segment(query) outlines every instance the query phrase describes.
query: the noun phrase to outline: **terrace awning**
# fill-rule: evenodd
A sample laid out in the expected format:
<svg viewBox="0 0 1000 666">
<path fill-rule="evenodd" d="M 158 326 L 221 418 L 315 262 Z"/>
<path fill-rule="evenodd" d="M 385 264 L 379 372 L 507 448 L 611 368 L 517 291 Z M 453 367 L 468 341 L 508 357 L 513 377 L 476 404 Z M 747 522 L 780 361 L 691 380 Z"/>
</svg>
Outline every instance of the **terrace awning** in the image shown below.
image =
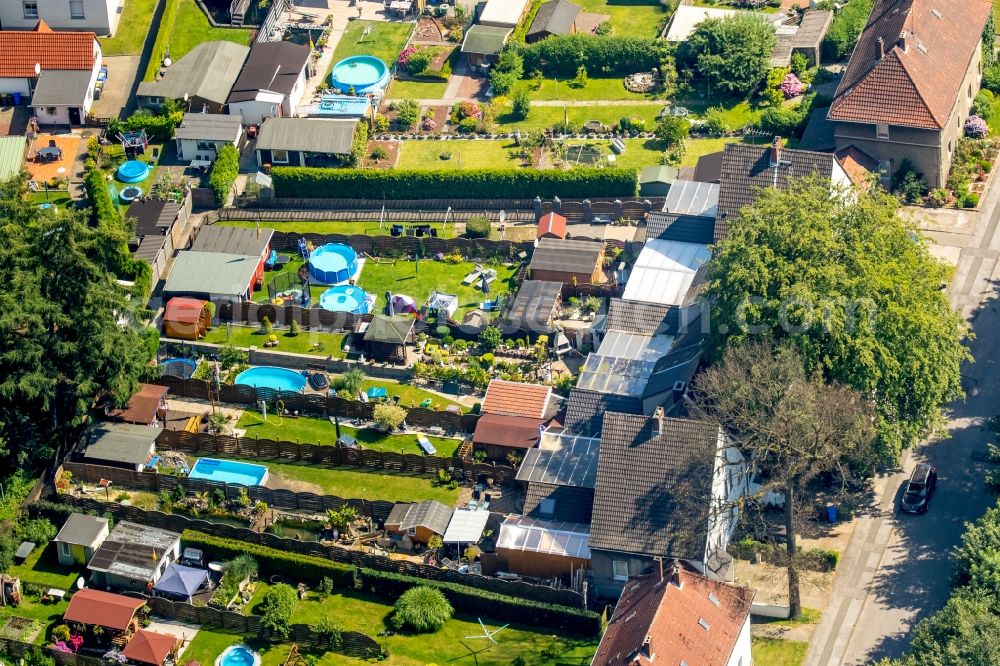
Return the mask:
<svg viewBox="0 0 1000 666">
<path fill-rule="evenodd" d="M 478 510 L 458 509 L 453 514 L 443 538 L 444 543 L 477 543 L 482 535 L 490 516 L 490 512 L 485 510 Z"/>
<path fill-rule="evenodd" d="M 208 576 L 208 571 L 182 565 L 171 563 L 152 589 L 159 594 L 187 598 L 192 597 L 204 583 Z"/>
</svg>

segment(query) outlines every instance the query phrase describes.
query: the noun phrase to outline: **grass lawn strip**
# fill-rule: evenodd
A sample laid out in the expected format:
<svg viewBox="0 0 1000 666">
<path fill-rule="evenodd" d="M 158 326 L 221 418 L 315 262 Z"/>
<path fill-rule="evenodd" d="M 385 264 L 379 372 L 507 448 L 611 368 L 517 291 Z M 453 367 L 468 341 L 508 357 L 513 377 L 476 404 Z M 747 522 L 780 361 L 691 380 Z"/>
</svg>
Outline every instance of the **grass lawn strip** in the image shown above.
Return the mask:
<svg viewBox="0 0 1000 666">
<path fill-rule="evenodd" d="M 613 28 L 613 34 L 620 36 L 655 37 L 668 16 L 658 0 L 579 0 L 578 4 L 582 7 L 584 12 L 608 15 Z"/>
<path fill-rule="evenodd" d="M 372 55 L 382 60 L 387 67 L 391 67 L 404 47 L 414 24 L 392 22 L 355 20 L 349 22 L 346 29 L 340 38 L 332 57 L 330 67 L 326 73 L 325 81 L 329 81 L 329 75 L 335 65 L 347 57 L 358 55 Z M 361 42 L 365 27 L 370 25 L 374 28 Z"/>
<path fill-rule="evenodd" d="M 442 99 L 448 85 L 446 81 L 428 81 L 394 80 L 389 87 L 386 97 L 388 99 Z"/>
<path fill-rule="evenodd" d="M 7 573 L 16 576 L 27 582 L 68 591 L 78 576 L 86 573 L 85 567 L 70 568 L 59 564 L 56 549 L 56 543 L 50 542 L 46 544 L 39 544 L 22 563 L 11 567 Z"/>
<path fill-rule="evenodd" d="M 332 495 L 347 499 L 381 500 L 395 502 L 417 502 L 425 500 L 437 500 L 449 506 L 455 506 L 458 496 L 458 490 L 451 490 L 444 486 L 435 486 L 430 478 L 425 477 L 363 471 L 352 468 L 330 468 L 314 465 L 303 465 L 254 460 L 269 467 L 270 473 L 287 482 L 297 482 L 315 487 L 322 494 Z M 295 488 L 299 491 L 310 490 L 306 488 Z"/>
<path fill-rule="evenodd" d="M 497 140 L 455 141 L 417 141 L 409 140 L 400 142 L 400 155 L 397 167 L 403 169 L 424 169 L 429 170 L 463 168 L 473 169 L 482 168 L 515 167 L 520 164 L 519 158 L 512 158 L 511 152 L 517 149 L 515 140 L 511 139 Z M 443 159 L 441 155 L 450 155 L 449 159 Z"/>
<path fill-rule="evenodd" d="M 588 121 L 595 120 L 607 126 L 615 125 L 624 117 L 632 117 L 644 119 L 647 127 L 652 128 L 662 107 L 657 104 L 638 104 L 607 106 L 594 105 L 588 106 L 533 106 L 526 120 L 516 119 L 511 112 L 501 114 L 497 117 L 497 121 L 503 131 L 524 130 L 542 130 L 562 123 L 565 113 L 570 124 L 575 127 L 580 127 Z"/>
<path fill-rule="evenodd" d="M 342 351 L 345 334 L 303 330 L 293 337 L 287 330 L 275 330 L 279 343 L 275 349 L 280 351 L 328 357 L 342 358 L 346 355 Z M 231 344 L 241 347 L 255 346 L 263 349 L 267 337 L 258 327 L 221 324 L 208 331 L 202 341 L 217 344 Z"/>
<path fill-rule="evenodd" d="M 297 220 L 281 221 L 269 221 L 260 224 L 279 232 L 302 234 L 342 234 L 346 235 L 361 234 L 372 236 L 386 236 L 391 235 L 392 222 L 387 222 L 380 226 L 378 220 L 353 222 L 345 221 L 301 221 Z M 446 227 L 442 221 L 419 222 L 436 229 L 440 238 L 454 238 L 454 225 L 450 222 Z M 257 221 L 219 221 L 216 226 L 251 228 L 256 229 Z M 404 227 L 418 224 L 414 222 L 401 223 Z M 408 142 L 415 145 L 421 142 Z"/>
<path fill-rule="evenodd" d="M 579 101 L 592 100 L 596 101 L 605 100 L 636 100 L 657 99 L 658 93 L 636 93 L 626 90 L 624 86 L 624 77 L 591 77 L 584 87 L 571 87 L 569 78 L 563 79 L 547 78 L 540 80 L 540 86 L 536 91 L 535 82 L 528 80 L 519 81 L 514 90 L 525 89 L 529 92 L 532 100 L 568 100 Z"/>
<path fill-rule="evenodd" d="M 780 639 L 754 636 L 752 640 L 752 646 L 754 662 L 771 666 L 800 666 L 804 661 L 809 642 L 801 641 L 788 641 Z"/>
<path fill-rule="evenodd" d="M 107 38 L 100 38 L 103 56 L 136 55 L 140 54 L 152 22 L 152 17 L 158 0 L 129 0 L 125 5 L 115 36 Z"/>
</svg>

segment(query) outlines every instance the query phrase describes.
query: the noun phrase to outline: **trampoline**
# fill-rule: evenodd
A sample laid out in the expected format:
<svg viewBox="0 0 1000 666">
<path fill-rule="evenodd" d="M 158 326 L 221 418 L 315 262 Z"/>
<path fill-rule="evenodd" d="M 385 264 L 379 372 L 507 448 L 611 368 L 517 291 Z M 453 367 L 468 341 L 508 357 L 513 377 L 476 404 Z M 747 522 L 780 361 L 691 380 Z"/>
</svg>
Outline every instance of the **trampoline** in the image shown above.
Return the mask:
<svg viewBox="0 0 1000 666">
<path fill-rule="evenodd" d="M 161 360 L 160 364 L 163 368 L 163 374 L 167 376 L 179 377 L 183 379 L 189 379 L 193 374 L 197 367 L 197 363 L 191 359 L 178 357 Z"/>
<path fill-rule="evenodd" d="M 346 285 L 329 288 L 320 296 L 319 303 L 322 308 L 334 312 L 348 312 L 354 314 L 361 315 L 369 313 L 371 304 L 368 294 L 362 288 Z"/>
<path fill-rule="evenodd" d="M 309 266 L 308 270 L 311 280 L 322 284 L 333 285 L 345 282 L 354 276 L 357 271 L 357 256 L 355 251 L 349 246 L 334 243 L 324 245 L 313 251 L 309 257 Z"/>
<path fill-rule="evenodd" d="M 370 55 L 359 55 L 346 58 L 337 63 L 333 68 L 330 75 L 332 86 L 343 93 L 353 92 L 355 94 L 360 95 L 381 90 L 387 85 L 389 78 L 389 71 L 385 63 L 380 59 Z"/>
<path fill-rule="evenodd" d="M 129 160 L 122 164 L 117 170 L 116 176 L 121 182 L 130 183 L 142 182 L 149 176 L 149 166 L 144 162 L 137 160 Z"/>
<path fill-rule="evenodd" d="M 137 186 L 131 185 L 122 189 L 118 196 L 121 203 L 130 203 L 142 195 L 142 189 Z"/>
</svg>

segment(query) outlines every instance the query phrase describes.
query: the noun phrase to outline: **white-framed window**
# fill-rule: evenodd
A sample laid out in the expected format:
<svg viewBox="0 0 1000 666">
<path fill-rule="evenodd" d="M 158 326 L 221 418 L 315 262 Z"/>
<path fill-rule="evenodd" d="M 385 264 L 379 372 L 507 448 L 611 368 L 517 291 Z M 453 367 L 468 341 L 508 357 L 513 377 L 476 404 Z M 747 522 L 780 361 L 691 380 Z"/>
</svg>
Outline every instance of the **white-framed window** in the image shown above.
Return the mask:
<svg viewBox="0 0 1000 666">
<path fill-rule="evenodd" d="M 613 560 L 613 578 L 617 581 L 627 581 L 629 576 L 628 573 L 628 561 Z"/>
<path fill-rule="evenodd" d="M 39 17 L 38 10 L 38 4 L 37 0 L 23 0 L 22 4 L 23 8 L 24 17 L 29 19 L 33 18 L 37 19 Z"/>
<path fill-rule="evenodd" d="M 877 140 L 889 140 L 889 128 L 888 124 L 880 123 L 876 125 L 876 136 Z"/>
<path fill-rule="evenodd" d="M 199 140 L 197 143 L 197 150 L 202 151 L 210 151 L 214 150 L 215 146 L 212 142 Z"/>
<path fill-rule="evenodd" d="M 544 515 L 553 515 L 555 508 L 555 500 L 551 498 L 545 498 L 540 500 L 539 507 L 539 512 Z"/>
<path fill-rule="evenodd" d="M 278 164 L 286 164 L 289 162 L 289 158 L 288 151 L 280 149 L 274 149 L 271 151 L 272 155 L 272 162 Z"/>
<path fill-rule="evenodd" d="M 70 19 L 85 19 L 84 3 L 83 0 L 69 0 Z"/>
<path fill-rule="evenodd" d="M 59 548 L 60 554 L 66 557 L 71 557 L 71 548 L 69 544 L 65 542 L 59 542 Z"/>
</svg>

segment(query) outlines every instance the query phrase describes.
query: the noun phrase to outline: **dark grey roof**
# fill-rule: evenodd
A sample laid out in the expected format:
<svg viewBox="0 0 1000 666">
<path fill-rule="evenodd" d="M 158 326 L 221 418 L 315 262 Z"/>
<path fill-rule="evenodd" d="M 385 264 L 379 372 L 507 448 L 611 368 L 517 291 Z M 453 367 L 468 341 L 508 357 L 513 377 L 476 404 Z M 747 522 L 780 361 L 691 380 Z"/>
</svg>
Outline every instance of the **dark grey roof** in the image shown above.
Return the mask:
<svg viewBox="0 0 1000 666">
<path fill-rule="evenodd" d="M 239 138 L 242 128 L 242 121 L 239 116 L 222 114 L 186 113 L 183 118 L 181 123 L 175 130 L 174 138 L 195 140 L 236 142 Z"/>
<path fill-rule="evenodd" d="M 247 46 L 227 41 L 212 41 L 201 43 L 169 67 L 160 81 L 140 83 L 137 90 L 137 96 L 161 97 L 171 99 L 183 99 L 185 94 L 192 98 L 200 98 L 220 105 L 224 104 L 250 50 Z"/>
<path fill-rule="evenodd" d="M 437 501 L 430 500 L 422 502 L 409 504 L 395 504 L 386 520 L 386 524 L 399 524 L 399 529 L 404 531 L 418 527 L 424 527 L 437 534 L 443 535 L 446 531 L 453 513 L 453 509 Z"/>
<path fill-rule="evenodd" d="M 564 486 L 533 482 L 528 484 L 522 514 L 534 518 L 577 523 L 587 525 L 591 521 L 594 492 L 592 488 Z M 551 511 L 547 502 L 544 508 L 541 500 L 552 500 Z"/>
<path fill-rule="evenodd" d="M 64 106 L 79 107 L 83 105 L 90 87 L 92 71 L 88 70 L 44 70 L 39 76 L 34 93 L 31 98 L 31 104 L 35 107 L 60 107 Z"/>
<path fill-rule="evenodd" d="M 261 257 L 268 246 L 274 233 L 273 229 L 261 227 L 259 231 L 253 228 L 231 227 L 225 227 L 214 225 L 203 225 L 198 229 L 198 234 L 190 249 L 195 252 L 206 252 Z"/>
<path fill-rule="evenodd" d="M 108 518 L 74 513 L 67 518 L 54 540 L 63 543 L 86 546 L 92 546 L 108 525 Z"/>
<path fill-rule="evenodd" d="M 508 28 L 476 24 L 469 27 L 465 34 L 461 47 L 461 53 L 479 55 L 496 55 L 502 50 L 512 29 Z"/>
<path fill-rule="evenodd" d="M 413 317 L 405 316 L 398 316 L 390 317 L 383 315 L 375 315 L 363 335 L 365 342 L 381 342 L 393 344 L 404 344 L 408 341 L 410 333 L 414 326 L 415 321 Z"/>
<path fill-rule="evenodd" d="M 700 156 L 696 163 L 692 180 L 700 182 L 711 183 L 720 183 L 721 175 L 722 162 L 724 151 L 718 151 Z"/>
<path fill-rule="evenodd" d="M 828 31 L 834 16 L 833 11 L 825 10 L 809 9 L 805 13 L 793 37 L 793 44 L 795 48 L 819 48 Z"/>
<path fill-rule="evenodd" d="M 658 239 L 684 242 L 704 245 L 711 244 L 714 240 L 715 218 L 714 214 L 710 217 L 687 215 L 653 211 L 648 214 L 646 224 L 646 240 Z"/>
<path fill-rule="evenodd" d="M 716 241 L 726 238 L 730 221 L 738 218 L 740 211 L 755 201 L 760 190 L 767 188 L 786 189 L 792 180 L 815 174 L 828 179 L 832 177 L 836 161 L 833 154 L 781 148 L 777 164 L 772 165 L 772 147 L 768 145 L 754 145 L 739 143 L 725 145 L 722 168 L 722 176 L 714 235 Z"/>
<path fill-rule="evenodd" d="M 667 334 L 672 335 L 676 333 L 679 321 L 679 307 L 675 306 L 625 300 L 614 297 L 610 302 L 607 317 L 605 323 L 605 331 L 619 331 L 651 335 Z"/>
<path fill-rule="evenodd" d="M 600 444 L 600 438 L 575 435 L 565 433 L 553 434 L 545 433 L 542 437 L 539 447 L 527 450 L 516 476 L 517 480 L 527 482 L 536 482 L 555 485 L 593 488 L 596 480 L 597 461 Z"/>
<path fill-rule="evenodd" d="M 123 520 L 117 524 L 104 542 L 95 553 L 88 566 L 92 571 L 107 572 L 132 580 L 149 581 L 163 556 L 180 540 L 180 534 Z"/>
<path fill-rule="evenodd" d="M 602 393 L 584 389 L 575 388 L 570 391 L 564 424 L 567 431 L 578 434 L 594 436 L 600 435 L 603 415 L 607 411 L 612 411 L 637 414 L 642 414 L 642 400 L 637 396 L 632 396 Z"/>
<path fill-rule="evenodd" d="M 133 254 L 133 258 L 144 260 L 151 264 L 155 263 L 160 252 L 166 246 L 166 236 L 151 234 L 143 237 L 142 238 Z"/>
<path fill-rule="evenodd" d="M 643 397 L 647 398 L 662 394 L 672 390 L 679 381 L 686 385 L 690 382 L 699 366 L 702 352 L 701 343 L 704 335 L 700 333 L 697 326 L 693 326 L 688 329 L 695 332 L 676 341 L 673 349 L 665 356 L 659 360 L 654 371 L 650 376 L 644 389 Z"/>
<path fill-rule="evenodd" d="M 140 238 L 149 235 L 165 235 L 167 229 L 172 225 L 181 209 L 181 205 L 173 202 L 154 199 L 144 199 L 132 203 L 127 210 L 126 217 L 135 221 L 135 237 Z"/>
<path fill-rule="evenodd" d="M 529 269 L 575 273 L 590 273 L 599 262 L 603 251 L 602 243 L 590 241 L 557 239 L 553 238 L 541 238 L 532 255 Z"/>
<path fill-rule="evenodd" d="M 661 419 L 610 412 L 605 414 L 591 525 L 591 548 L 646 555 L 700 560 L 704 557 L 709 519 L 714 461 L 717 453 L 719 430 L 717 426 L 703 421 L 665 417 Z"/>
<path fill-rule="evenodd" d="M 516 296 L 510 306 L 506 316 L 512 325 L 524 330 L 543 331 L 547 332 L 552 330 L 551 321 L 555 310 L 561 299 L 562 283 L 556 282 L 536 280 L 527 280 L 522 282 Z"/>
<path fill-rule="evenodd" d="M 259 91 L 267 91 L 285 95 L 289 95 L 311 56 L 308 45 L 284 41 L 277 42 L 258 42 L 253 45 L 238 77 L 232 86 L 232 91 L 227 100 L 228 103 L 253 100 Z"/>
<path fill-rule="evenodd" d="M 550 0 L 540 6 L 527 32 L 528 37 L 543 34 L 551 34 L 556 35 L 569 34 L 572 30 L 577 17 L 581 10 L 581 7 L 567 0 Z"/>
<path fill-rule="evenodd" d="M 348 154 L 352 151 L 353 137 L 358 120 L 331 119 L 292 118 L 273 117 L 264 119 L 256 145 L 257 150 L 271 150 L 275 149 L 327 154 Z"/>
<path fill-rule="evenodd" d="M 158 431 L 147 426 L 115 423 L 102 424 L 90 432 L 90 443 L 84 453 L 84 459 L 118 462 L 135 465 L 146 463 L 150 457 L 150 449 L 155 441 Z"/>
</svg>

